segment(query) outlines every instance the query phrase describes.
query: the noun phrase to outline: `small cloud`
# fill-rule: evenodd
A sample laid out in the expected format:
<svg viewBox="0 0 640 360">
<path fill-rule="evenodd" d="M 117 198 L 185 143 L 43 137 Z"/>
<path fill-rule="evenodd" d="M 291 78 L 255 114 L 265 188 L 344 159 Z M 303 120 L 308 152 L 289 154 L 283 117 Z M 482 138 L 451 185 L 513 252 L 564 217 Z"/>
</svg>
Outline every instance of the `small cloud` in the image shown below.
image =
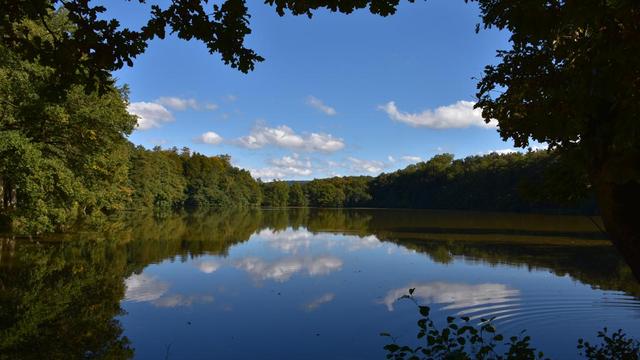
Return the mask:
<svg viewBox="0 0 640 360">
<path fill-rule="evenodd" d="M 475 102 L 461 100 L 453 104 L 439 107 L 435 109 L 427 109 L 420 113 L 413 113 L 403 112 L 398 109 L 394 101 L 391 101 L 384 105 L 377 107 L 386 113 L 392 120 L 404 123 L 414 127 L 425 127 L 437 129 L 458 128 L 466 128 L 472 126 L 487 128 L 492 128 L 496 127 L 496 122 L 492 121 L 488 124 L 483 121 L 481 109 L 474 109 Z"/>
<path fill-rule="evenodd" d="M 214 110 L 216 110 L 220 107 L 217 104 L 213 103 L 207 103 L 204 105 L 205 109 L 213 111 Z"/>
<path fill-rule="evenodd" d="M 295 177 L 307 177 L 312 175 L 313 171 L 313 167 L 310 159 L 308 158 L 302 159 L 296 152 L 290 156 L 286 156 L 269 160 L 271 166 L 258 169 L 250 169 L 252 176 L 256 178 L 261 178 L 265 180 L 281 179 Z"/>
<path fill-rule="evenodd" d="M 159 127 L 165 123 L 172 122 L 174 119 L 172 113 L 162 105 L 152 102 L 135 102 L 128 105 L 127 109 L 129 113 L 138 117 L 137 130 L 146 130 Z"/>
<path fill-rule="evenodd" d="M 294 130 L 285 125 L 274 127 L 270 127 L 258 124 L 254 127 L 249 135 L 237 139 L 236 144 L 245 148 L 254 149 L 262 148 L 266 146 L 274 146 L 298 150 L 326 152 L 334 152 L 342 149 L 345 145 L 342 139 L 333 137 L 332 135 L 323 133 L 313 133 L 306 135 L 297 134 Z"/>
<path fill-rule="evenodd" d="M 199 109 L 198 102 L 194 99 L 190 98 L 188 99 L 176 97 L 159 97 L 155 102 L 166 107 L 176 110 L 181 110 L 179 111 L 185 110 L 190 108 L 195 110 Z"/>
<path fill-rule="evenodd" d="M 534 144 L 530 145 L 528 149 L 535 152 L 536 151 L 544 151 L 549 150 L 549 145 L 546 143 L 541 143 L 537 144 Z"/>
<path fill-rule="evenodd" d="M 346 166 L 352 170 L 360 173 L 365 172 L 371 174 L 377 174 L 383 171 L 386 166 L 383 162 L 374 160 L 365 160 L 352 157 L 348 157 L 347 159 L 350 163 Z"/>
<path fill-rule="evenodd" d="M 337 114 L 335 109 L 334 108 L 327 105 L 321 100 L 313 96 L 308 96 L 306 103 L 310 106 L 317 109 L 318 110 L 329 116 L 333 116 Z"/>
<path fill-rule="evenodd" d="M 484 153 L 482 154 L 486 155 L 494 153 L 501 155 L 516 153 L 521 152 L 521 150 L 519 149 L 508 148 L 504 149 L 501 149 L 491 150 Z"/>
<path fill-rule="evenodd" d="M 223 138 L 219 135 L 213 131 L 209 131 L 204 133 L 195 139 L 196 142 L 212 145 L 216 145 L 222 142 Z"/>
<path fill-rule="evenodd" d="M 401 160 L 406 162 L 413 163 L 421 162 L 422 160 L 422 158 L 418 156 L 414 156 L 406 155 L 408 156 L 403 156 L 402 155 Z"/>
<path fill-rule="evenodd" d="M 393 156 L 389 155 L 388 156 L 387 158 L 390 163 L 395 163 L 396 161 L 396 160 Z"/>
<path fill-rule="evenodd" d="M 150 140 L 151 143 L 157 146 L 160 146 L 165 145 L 169 142 L 165 139 L 159 138 L 154 138 Z"/>
<path fill-rule="evenodd" d="M 225 96 L 225 100 L 229 102 L 235 102 L 238 98 L 238 97 L 232 94 L 230 94 Z"/>
</svg>

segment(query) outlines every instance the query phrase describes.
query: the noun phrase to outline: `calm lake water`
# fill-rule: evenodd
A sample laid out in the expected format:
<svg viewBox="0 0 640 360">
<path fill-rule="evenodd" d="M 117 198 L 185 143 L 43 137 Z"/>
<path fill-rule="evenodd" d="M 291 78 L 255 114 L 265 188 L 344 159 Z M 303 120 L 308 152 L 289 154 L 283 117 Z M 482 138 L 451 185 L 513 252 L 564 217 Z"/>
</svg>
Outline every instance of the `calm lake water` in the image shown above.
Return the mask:
<svg viewBox="0 0 640 360">
<path fill-rule="evenodd" d="M 159 359 L 384 359 L 382 332 L 391 332 L 402 344 L 415 342 L 417 312 L 414 304 L 394 301 L 413 287 L 418 301 L 431 306 L 434 319 L 438 322 L 451 315 L 466 315 L 474 319 L 493 316 L 499 331 L 508 336 L 526 329 L 536 346 L 555 359 L 577 358 L 576 341 L 579 337 L 594 339 L 597 331 L 606 326 L 612 329 L 622 328 L 630 335 L 640 339 L 640 287 L 599 229 L 597 219 L 581 216 L 555 216 L 395 210 L 250 210 L 158 217 L 133 213 L 94 232 L 84 231 L 62 237 L 32 240 L 0 237 L 0 359 L 72 359 L 81 357 Z"/>
</svg>

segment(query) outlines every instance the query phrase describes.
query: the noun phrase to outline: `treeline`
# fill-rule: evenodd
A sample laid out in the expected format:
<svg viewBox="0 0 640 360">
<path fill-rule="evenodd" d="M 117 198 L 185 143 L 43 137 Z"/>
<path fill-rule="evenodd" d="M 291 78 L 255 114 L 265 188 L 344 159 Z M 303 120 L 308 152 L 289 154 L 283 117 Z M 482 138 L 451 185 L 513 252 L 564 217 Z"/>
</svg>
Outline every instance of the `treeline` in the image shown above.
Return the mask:
<svg viewBox="0 0 640 360">
<path fill-rule="evenodd" d="M 557 210 L 571 212 L 594 213 L 596 209 L 595 202 L 589 194 L 584 175 L 572 170 L 567 162 L 549 151 L 530 151 L 526 153 L 492 154 L 456 159 L 450 154 L 437 155 L 428 161 L 410 165 L 404 169 L 374 177 L 337 177 L 290 184 L 280 181 L 262 184 L 264 196 L 263 205 L 268 206 L 356 207 L 411 208 L 511 211 L 542 211 Z M 559 175 L 565 176 L 567 171 L 573 171 L 573 182 L 557 181 Z"/>
<path fill-rule="evenodd" d="M 152 150 L 147 150 L 140 146 L 131 149 L 130 172 L 130 186 L 132 193 L 130 207 L 137 208 L 173 209 L 185 207 L 201 207 L 220 208 L 254 206 L 260 206 L 262 202 L 262 192 L 258 182 L 254 180 L 248 171 L 233 167 L 230 163 L 230 157 L 226 155 L 214 156 L 209 157 L 198 153 L 192 153 L 188 148 L 163 150 L 158 147 Z"/>
</svg>

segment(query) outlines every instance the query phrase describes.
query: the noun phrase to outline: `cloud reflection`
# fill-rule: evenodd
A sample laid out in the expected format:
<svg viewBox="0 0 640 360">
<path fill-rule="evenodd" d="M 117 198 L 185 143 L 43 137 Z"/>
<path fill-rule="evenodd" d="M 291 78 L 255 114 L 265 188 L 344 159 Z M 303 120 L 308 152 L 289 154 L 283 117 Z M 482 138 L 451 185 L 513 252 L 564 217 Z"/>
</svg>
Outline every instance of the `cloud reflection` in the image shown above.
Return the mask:
<svg viewBox="0 0 640 360">
<path fill-rule="evenodd" d="M 192 295 L 188 296 L 180 294 L 173 294 L 175 295 L 164 296 L 151 302 L 157 307 L 167 307 L 171 308 L 176 307 L 185 307 L 190 306 L 197 303 L 209 303 L 213 302 L 214 298 L 212 295 Z"/>
<path fill-rule="evenodd" d="M 218 270 L 222 265 L 219 261 L 209 260 L 211 261 L 202 261 L 197 263 L 196 265 L 201 272 L 209 274 L 214 272 Z"/>
<path fill-rule="evenodd" d="M 389 291 L 382 302 L 386 305 L 389 311 L 393 311 L 395 301 L 400 297 L 408 293 L 408 289 L 415 288 L 413 295 L 416 298 L 422 303 L 436 303 L 449 304 L 443 309 L 458 309 L 472 307 L 481 305 L 502 303 L 515 300 L 520 294 L 520 290 L 508 288 L 505 284 L 491 283 L 477 284 L 473 285 L 469 284 L 457 283 L 434 282 L 432 283 L 413 283 L 401 288 L 394 289 Z"/>
<path fill-rule="evenodd" d="M 337 235 L 324 233 L 320 234 L 315 234 L 305 229 L 295 229 L 289 228 L 285 230 L 277 231 L 269 229 L 262 230 L 255 235 L 267 241 L 270 246 L 285 253 L 296 254 L 304 250 L 310 249 L 312 245 L 320 246 L 327 250 L 341 245 L 349 251 L 353 251 L 378 248 L 384 244 L 374 235 L 362 236 L 347 236 L 336 239 Z"/>
<path fill-rule="evenodd" d="M 351 251 L 366 249 L 373 249 L 382 246 L 382 242 L 374 235 L 363 236 L 365 237 L 353 236 L 348 236 L 348 244 L 349 242 L 348 249 Z"/>
<path fill-rule="evenodd" d="M 124 301 L 141 302 L 153 301 L 161 297 L 169 289 L 169 284 L 159 280 L 154 277 L 144 274 L 133 274 L 125 280 L 126 291 Z"/>
<path fill-rule="evenodd" d="M 341 268 L 343 263 L 341 259 L 331 256 L 314 257 L 293 257 L 281 259 L 273 262 L 269 262 L 256 257 L 248 257 L 240 260 L 235 263 L 236 267 L 245 271 L 260 280 L 274 280 L 280 282 L 288 281 L 294 274 L 301 272 L 306 272 L 310 276 L 326 275 Z"/>
<path fill-rule="evenodd" d="M 308 311 L 312 311 L 316 309 L 323 304 L 333 301 L 335 297 L 335 294 L 331 293 L 326 293 L 321 296 L 313 300 L 305 305 L 305 307 Z"/>
<path fill-rule="evenodd" d="M 274 231 L 270 229 L 265 229 L 260 231 L 256 235 L 268 241 L 269 245 L 276 249 L 286 253 L 296 253 L 301 249 L 307 249 L 311 246 L 312 239 L 317 236 L 305 229 L 294 230 L 289 228 L 283 231 Z M 321 239 L 315 239 L 316 241 Z"/>
</svg>

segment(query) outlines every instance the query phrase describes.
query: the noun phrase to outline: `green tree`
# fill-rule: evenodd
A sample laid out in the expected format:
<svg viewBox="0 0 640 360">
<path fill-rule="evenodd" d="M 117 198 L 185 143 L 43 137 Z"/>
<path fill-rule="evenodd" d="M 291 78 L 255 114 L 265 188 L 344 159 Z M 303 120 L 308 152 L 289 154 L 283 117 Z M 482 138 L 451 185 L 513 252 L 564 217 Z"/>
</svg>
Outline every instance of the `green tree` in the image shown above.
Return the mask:
<svg viewBox="0 0 640 360">
<path fill-rule="evenodd" d="M 275 181 L 264 183 L 262 185 L 263 198 L 262 203 L 264 206 L 275 207 L 286 207 L 289 202 L 289 185 L 283 181 L 275 180 Z"/>
<path fill-rule="evenodd" d="M 304 192 L 303 188 L 301 184 L 296 182 L 290 185 L 289 189 L 288 198 L 288 205 L 298 207 L 304 207 L 308 206 L 309 202 Z"/>
<path fill-rule="evenodd" d="M 133 129 L 137 119 L 127 112 L 127 89 L 108 86 L 100 93 L 73 84 L 60 93 L 55 85 L 58 81 L 53 69 L 25 60 L 11 48 L 0 44 L 0 150 L 2 154 L 0 164 L 0 190 L 3 200 L 0 210 L 16 230 L 31 232 L 50 231 L 59 229 L 79 215 L 92 216 L 124 209 L 130 193 L 128 185 L 128 142 L 126 137 Z M 38 37 L 43 46 L 48 46 L 55 35 L 71 32 L 62 13 L 47 15 L 49 25 L 46 31 L 42 24 L 27 23 L 20 25 L 30 32 L 25 37 L 32 38 Z"/>
<path fill-rule="evenodd" d="M 182 206 L 186 198 L 186 180 L 183 175 L 182 159 L 169 152 L 160 150 L 151 151 L 147 150 L 142 147 L 138 147 L 132 151 L 131 160 L 131 169 L 129 175 L 131 185 L 133 189 L 132 204 L 134 208 L 144 208 L 167 209 L 177 208 Z"/>
<path fill-rule="evenodd" d="M 188 158 L 184 163 L 184 174 L 187 181 L 187 198 L 186 205 L 196 207 L 220 207 L 232 205 L 231 200 L 227 191 L 227 182 L 224 175 L 226 168 L 229 164 L 226 160 L 220 157 L 208 157 L 197 153 Z"/>
<path fill-rule="evenodd" d="M 325 180 L 314 180 L 306 184 L 305 189 L 309 198 L 310 205 L 316 207 L 343 207 L 345 202 L 346 197 L 344 191 L 330 182 Z"/>
<path fill-rule="evenodd" d="M 640 279 L 640 225 L 635 214 L 640 198 L 640 103 L 640 63 L 633 54 L 640 53 L 640 2 L 632 0 L 588 1 L 508 1 L 478 0 L 484 26 L 509 30 L 511 48 L 497 52 L 502 63 L 486 67 L 484 75 L 478 85 L 478 107 L 482 108 L 484 119 L 496 119 L 499 124 L 499 132 L 504 139 L 513 139 L 517 146 L 527 147 L 531 139 L 548 143 L 551 148 L 556 148 L 571 162 L 578 164 L 576 177 L 587 177 L 589 186 L 593 187 L 604 223 L 612 241 L 633 269 L 636 278 Z"/>
</svg>

